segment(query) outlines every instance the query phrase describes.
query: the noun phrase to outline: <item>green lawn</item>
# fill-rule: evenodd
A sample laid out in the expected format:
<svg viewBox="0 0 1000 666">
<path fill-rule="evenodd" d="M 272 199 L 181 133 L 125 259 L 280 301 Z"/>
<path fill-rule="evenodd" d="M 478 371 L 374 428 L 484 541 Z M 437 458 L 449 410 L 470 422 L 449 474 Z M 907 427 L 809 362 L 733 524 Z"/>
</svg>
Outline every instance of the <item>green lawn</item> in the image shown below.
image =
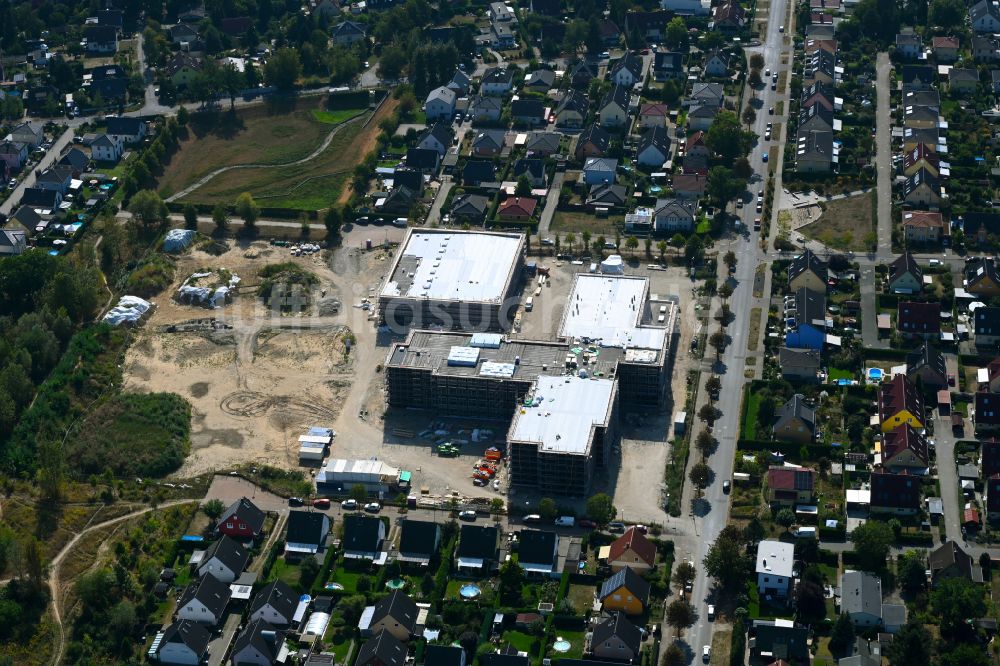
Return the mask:
<svg viewBox="0 0 1000 666">
<path fill-rule="evenodd" d="M 548 652 L 549 657 L 571 658 L 578 659 L 582 658 L 585 640 L 585 633 L 581 630 L 578 631 L 554 628 L 553 633 L 557 641 L 559 637 L 570 642 L 571 646 L 568 652 L 562 653 L 557 652 L 550 646 Z"/>
<path fill-rule="evenodd" d="M 701 234 L 708 234 L 711 229 L 711 223 L 706 215 L 702 215 L 697 224 L 696 229 L 696 233 Z"/>
<path fill-rule="evenodd" d="M 746 397 L 747 403 L 744 421 L 742 431 L 742 437 L 746 439 L 756 439 L 757 431 L 757 417 L 759 408 L 760 398 L 758 394 L 749 392 Z"/>
<path fill-rule="evenodd" d="M 583 614 L 592 607 L 596 588 L 593 586 L 572 584 L 568 591 L 568 598 L 571 603 L 578 614 Z"/>
<path fill-rule="evenodd" d="M 540 647 L 539 642 L 539 637 L 531 635 L 521 631 L 513 630 L 509 630 L 503 633 L 502 641 L 508 642 L 520 651 L 528 652 L 531 655 L 535 655 Z"/>
<path fill-rule="evenodd" d="M 841 379 L 851 380 L 855 378 L 853 372 L 841 368 L 831 367 L 829 370 L 829 377 L 830 381 L 834 381 Z"/>
<path fill-rule="evenodd" d="M 339 124 L 367 110 L 365 109 L 346 109 L 342 110 L 335 110 L 331 111 L 323 110 L 312 110 L 312 117 L 319 122 L 327 124 Z"/>
<path fill-rule="evenodd" d="M 294 589 L 298 589 L 301 576 L 300 566 L 287 563 L 283 558 L 277 558 L 274 563 L 269 576 L 269 581 L 280 580 Z"/>
<path fill-rule="evenodd" d="M 365 574 L 361 572 L 346 571 L 342 564 L 338 563 L 335 568 L 335 570 L 327 582 L 337 582 L 344 586 L 346 592 L 353 593 L 357 592 L 357 582 L 359 578 Z"/>
</svg>

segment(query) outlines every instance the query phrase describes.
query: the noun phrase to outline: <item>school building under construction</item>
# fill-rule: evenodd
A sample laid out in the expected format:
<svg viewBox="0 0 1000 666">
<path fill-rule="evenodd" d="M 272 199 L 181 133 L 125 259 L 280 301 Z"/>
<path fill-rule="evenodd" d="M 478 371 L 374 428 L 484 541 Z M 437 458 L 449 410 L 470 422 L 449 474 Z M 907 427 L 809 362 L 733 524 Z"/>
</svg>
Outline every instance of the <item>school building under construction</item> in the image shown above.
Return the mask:
<svg viewBox="0 0 1000 666">
<path fill-rule="evenodd" d="M 378 295 L 379 322 L 397 332 L 407 329 L 438 329 L 472 331 L 503 331 L 509 329 L 517 310 L 524 273 L 523 261 L 526 243 L 524 234 L 476 231 L 472 232 L 431 229 L 409 229 Z"/>
</svg>

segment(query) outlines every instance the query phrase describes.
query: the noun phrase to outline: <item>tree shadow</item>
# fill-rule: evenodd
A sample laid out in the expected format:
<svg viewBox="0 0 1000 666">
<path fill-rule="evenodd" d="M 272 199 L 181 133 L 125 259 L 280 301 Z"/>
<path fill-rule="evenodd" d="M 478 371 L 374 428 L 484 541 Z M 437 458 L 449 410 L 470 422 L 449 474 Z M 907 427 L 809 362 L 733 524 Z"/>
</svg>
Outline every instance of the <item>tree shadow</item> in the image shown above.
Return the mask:
<svg viewBox="0 0 1000 666">
<path fill-rule="evenodd" d="M 36 505 L 35 536 L 40 539 L 48 539 L 58 529 L 63 510 L 61 503 L 55 502 L 39 501 Z"/>
<path fill-rule="evenodd" d="M 711 503 L 706 497 L 698 497 L 691 500 L 691 512 L 694 516 L 702 518 L 708 515 L 711 510 Z"/>
</svg>

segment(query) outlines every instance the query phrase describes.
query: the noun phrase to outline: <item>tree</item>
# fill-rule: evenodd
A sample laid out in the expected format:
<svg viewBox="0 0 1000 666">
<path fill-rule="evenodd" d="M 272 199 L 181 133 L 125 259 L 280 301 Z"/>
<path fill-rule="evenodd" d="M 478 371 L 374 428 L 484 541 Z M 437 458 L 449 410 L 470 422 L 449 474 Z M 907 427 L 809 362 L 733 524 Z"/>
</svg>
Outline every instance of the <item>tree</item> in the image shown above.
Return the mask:
<svg viewBox="0 0 1000 666">
<path fill-rule="evenodd" d="M 629 248 L 630 254 L 634 256 L 635 251 L 638 247 L 638 239 L 634 236 L 629 236 L 626 240 L 625 245 L 628 250 Z"/>
<path fill-rule="evenodd" d="M 696 575 L 695 567 L 689 562 L 683 561 L 676 566 L 672 577 L 672 581 L 679 589 L 684 590 L 688 584 L 692 583 Z"/>
<path fill-rule="evenodd" d="M 745 108 L 741 117 L 744 124 L 748 126 L 748 127 L 754 123 L 756 119 L 756 112 L 751 105 L 747 105 Z"/>
<path fill-rule="evenodd" d="M 726 266 L 731 268 L 737 266 L 737 258 L 734 251 L 730 250 L 724 255 L 723 260 Z"/>
<path fill-rule="evenodd" d="M 723 529 L 716 541 L 711 545 L 703 561 L 706 573 L 717 581 L 722 588 L 732 590 L 744 585 L 749 567 L 747 558 L 743 552 L 741 542 L 742 536 L 737 529 L 730 530 L 728 527 Z"/>
<path fill-rule="evenodd" d="M 929 7 L 929 18 L 931 25 L 938 26 L 947 30 L 960 25 L 964 22 L 966 11 L 965 3 L 960 0 L 932 0 Z"/>
<path fill-rule="evenodd" d="M 988 666 L 992 663 L 988 652 L 979 645 L 968 643 L 963 643 L 948 646 L 947 650 L 939 650 L 938 659 L 939 666 Z"/>
<path fill-rule="evenodd" d="M 752 133 L 743 130 L 734 112 L 724 111 L 717 115 L 705 136 L 705 141 L 708 148 L 718 155 L 724 163 L 731 163 L 741 157 L 745 157 L 751 150 L 755 137 Z"/>
<path fill-rule="evenodd" d="M 749 75 L 748 79 L 749 85 L 753 88 L 757 88 L 761 86 L 763 82 L 761 75 L 760 70 L 756 69 L 752 69 Z"/>
<path fill-rule="evenodd" d="M 913 594 L 923 591 L 926 586 L 926 568 L 924 559 L 920 552 L 915 551 L 908 551 L 899 559 L 897 570 L 897 577 L 903 590 Z"/>
<path fill-rule="evenodd" d="M 384 48 L 380 57 L 378 65 L 378 72 L 380 77 L 391 80 L 398 79 L 402 71 L 408 60 L 406 52 L 399 46 L 392 45 Z"/>
<path fill-rule="evenodd" d="M 132 197 L 129 203 L 128 209 L 135 219 L 139 220 L 142 224 L 148 227 L 163 222 L 168 217 L 168 210 L 166 205 L 157 193 L 151 190 L 141 190 Z"/>
<path fill-rule="evenodd" d="M 699 418 L 710 426 L 714 424 L 715 420 L 721 415 L 720 411 L 710 403 L 706 403 L 699 409 L 698 414 Z"/>
<path fill-rule="evenodd" d="M 695 612 L 693 607 L 686 599 L 678 598 L 673 601 L 667 606 L 666 613 L 666 618 L 667 624 L 675 629 L 679 635 L 683 634 L 684 629 L 694 624 L 695 618 Z"/>
<path fill-rule="evenodd" d="M 341 209 L 334 205 L 327 210 L 324 216 L 324 223 L 327 233 L 327 243 L 330 245 L 339 245 L 341 242 L 341 230 L 343 222 L 343 215 Z"/>
<path fill-rule="evenodd" d="M 515 195 L 519 197 L 526 196 L 530 196 L 531 192 L 531 185 L 527 175 L 523 174 L 518 177 L 516 184 Z"/>
<path fill-rule="evenodd" d="M 586 514 L 600 526 L 605 525 L 616 517 L 617 511 L 613 504 L 611 497 L 604 493 L 597 493 L 587 499 L 586 506 Z"/>
<path fill-rule="evenodd" d="M 709 466 L 703 462 L 697 462 L 691 469 L 689 475 L 689 479 L 697 488 L 702 489 L 706 487 L 709 483 L 711 478 L 712 472 Z"/>
<path fill-rule="evenodd" d="M 705 459 L 716 450 L 718 443 L 716 439 L 706 430 L 702 430 L 695 439 L 695 447 Z"/>
<path fill-rule="evenodd" d="M 176 118 L 178 125 L 182 127 L 186 126 L 189 120 L 189 113 L 185 107 L 180 106 L 177 113 Z"/>
<path fill-rule="evenodd" d="M 894 637 L 886 652 L 891 666 L 930 666 L 930 656 L 932 652 L 932 639 L 930 633 L 926 631 L 922 623 L 911 616 L 909 620 Z"/>
<path fill-rule="evenodd" d="M 245 76 L 235 68 L 232 64 L 228 64 L 219 71 L 219 86 L 229 96 L 231 104 L 231 110 L 235 110 L 235 98 L 243 88 L 245 84 Z"/>
<path fill-rule="evenodd" d="M 314 557 L 304 557 L 300 565 L 300 582 L 302 586 L 306 588 L 310 587 L 320 571 L 320 565 Z"/>
<path fill-rule="evenodd" d="M 544 497 L 539 500 L 538 507 L 538 512 L 542 519 L 549 522 L 555 519 L 558 513 L 558 509 L 554 500 L 548 497 Z"/>
<path fill-rule="evenodd" d="M 254 231 L 257 219 L 258 219 L 260 210 L 252 196 L 249 192 L 242 192 L 235 201 L 235 213 L 244 220 L 244 229 L 249 233 Z"/>
<path fill-rule="evenodd" d="M 268 85 L 276 87 L 281 90 L 289 90 L 293 88 L 302 71 L 302 67 L 298 51 L 289 47 L 284 47 L 278 49 L 267 61 L 264 67 L 264 78 Z"/>
<path fill-rule="evenodd" d="M 688 48 L 688 28 L 683 18 L 679 16 L 672 18 L 667 25 L 665 39 L 668 46 L 675 51 L 686 51 Z"/>
<path fill-rule="evenodd" d="M 854 644 L 855 638 L 855 628 L 853 622 L 848 614 L 843 613 L 838 616 L 831 630 L 829 647 L 832 653 L 836 656 L 842 656 L 848 654 L 849 648 Z"/>
<path fill-rule="evenodd" d="M 571 233 L 567 233 L 565 240 L 569 250 L 571 254 L 574 250 L 576 238 L 574 233 L 570 232 Z"/>
<path fill-rule="evenodd" d="M 584 230 L 581 235 L 584 251 L 586 251 L 590 248 L 591 236 L 591 232 Z"/>
<path fill-rule="evenodd" d="M 688 660 L 682 649 L 675 643 L 670 643 L 666 649 L 660 662 L 660 666 L 685 666 Z"/>
<path fill-rule="evenodd" d="M 185 228 L 194 230 L 197 229 L 198 217 L 198 209 L 194 204 L 188 203 L 183 207 L 183 213 L 185 224 Z"/>
<path fill-rule="evenodd" d="M 512 560 L 507 560 L 501 567 L 499 573 L 499 590 L 501 602 L 505 604 L 518 605 L 521 600 L 521 592 L 525 577 L 525 573 L 518 563 Z"/>
<path fill-rule="evenodd" d="M 752 53 L 749 58 L 749 65 L 751 69 L 756 69 L 758 70 L 763 68 L 765 63 L 763 55 L 760 53 Z"/>
<path fill-rule="evenodd" d="M 940 582 L 931 596 L 931 608 L 936 618 L 940 621 L 941 635 L 956 642 L 973 637 L 975 632 L 966 621 L 982 617 L 986 610 L 982 589 L 964 578 L 949 578 Z"/>
<path fill-rule="evenodd" d="M 886 523 L 879 521 L 867 521 L 852 532 L 850 537 L 859 560 L 859 566 L 866 571 L 876 572 L 882 570 L 885 566 L 886 557 L 894 540 L 891 528 Z"/>
<path fill-rule="evenodd" d="M 657 248 L 659 252 L 661 262 L 665 260 L 665 255 L 668 245 L 665 240 L 661 240 L 657 242 Z"/>
<path fill-rule="evenodd" d="M 367 500 L 368 496 L 368 492 L 366 488 L 363 484 L 354 484 L 350 490 L 349 497 L 356 500 L 358 502 L 363 502 Z"/>
<path fill-rule="evenodd" d="M 714 166 L 709 171 L 706 186 L 706 194 L 715 201 L 718 206 L 723 208 L 743 193 L 746 188 L 746 181 L 736 178 L 730 168 L 723 166 Z"/>
<path fill-rule="evenodd" d="M 795 514 L 791 509 L 786 507 L 780 510 L 775 517 L 775 522 L 781 526 L 787 531 L 795 521 Z"/>
<path fill-rule="evenodd" d="M 726 346 L 727 342 L 726 334 L 720 329 L 711 334 L 708 341 L 711 346 L 716 349 L 717 358 L 720 357 Z"/>
<path fill-rule="evenodd" d="M 811 621 L 820 621 L 824 619 L 826 615 L 826 609 L 824 592 L 823 587 L 815 582 L 807 580 L 801 580 L 796 587 L 796 595 L 797 609 L 800 619 Z"/>
<path fill-rule="evenodd" d="M 201 507 L 203 511 L 213 524 L 219 519 L 226 507 L 220 499 L 213 499 L 208 501 Z"/>
<path fill-rule="evenodd" d="M 729 282 L 725 282 L 719 287 L 717 292 L 720 298 L 722 298 L 724 301 L 729 299 L 732 295 L 734 290 L 732 286 Z"/>
<path fill-rule="evenodd" d="M 752 544 L 757 543 L 764 538 L 765 534 L 763 526 L 758 518 L 755 515 L 747 524 L 744 529 L 744 539 L 746 543 Z"/>
<path fill-rule="evenodd" d="M 220 203 L 215 205 L 212 211 L 212 218 L 219 232 L 223 232 L 228 228 L 229 220 L 227 209 L 223 204 Z"/>
</svg>

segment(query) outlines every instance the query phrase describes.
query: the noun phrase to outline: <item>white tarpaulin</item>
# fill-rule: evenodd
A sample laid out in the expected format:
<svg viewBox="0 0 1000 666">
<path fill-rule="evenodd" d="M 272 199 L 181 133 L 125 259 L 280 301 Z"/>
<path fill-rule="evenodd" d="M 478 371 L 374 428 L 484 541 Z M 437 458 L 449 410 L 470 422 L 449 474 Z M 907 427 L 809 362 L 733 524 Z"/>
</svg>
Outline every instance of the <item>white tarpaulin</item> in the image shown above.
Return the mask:
<svg viewBox="0 0 1000 666">
<path fill-rule="evenodd" d="M 193 239 L 195 235 L 194 230 L 180 229 L 172 229 L 166 233 L 163 243 L 163 250 L 166 252 L 178 252 L 186 249 Z"/>
<path fill-rule="evenodd" d="M 134 296 L 124 295 L 120 300 L 117 305 L 113 308 L 104 316 L 103 321 L 115 326 L 125 323 L 133 325 L 140 321 L 145 314 L 152 306 L 149 302 L 141 298 Z"/>
</svg>

